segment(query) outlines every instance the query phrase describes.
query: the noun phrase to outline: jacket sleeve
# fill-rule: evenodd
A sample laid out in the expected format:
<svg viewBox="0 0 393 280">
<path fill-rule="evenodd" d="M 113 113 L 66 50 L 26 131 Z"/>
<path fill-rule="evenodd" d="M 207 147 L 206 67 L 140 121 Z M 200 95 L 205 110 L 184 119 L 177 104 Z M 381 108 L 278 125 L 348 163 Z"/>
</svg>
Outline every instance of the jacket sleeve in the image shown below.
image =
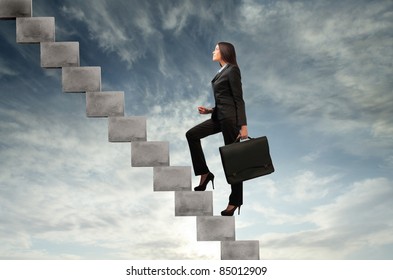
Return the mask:
<svg viewBox="0 0 393 280">
<path fill-rule="evenodd" d="M 243 99 L 243 95 L 240 69 L 237 67 L 233 67 L 229 73 L 229 82 L 231 89 L 233 97 L 235 103 L 237 119 L 237 124 L 238 126 L 247 125 L 247 121 L 245 107 L 245 103 Z"/>
</svg>

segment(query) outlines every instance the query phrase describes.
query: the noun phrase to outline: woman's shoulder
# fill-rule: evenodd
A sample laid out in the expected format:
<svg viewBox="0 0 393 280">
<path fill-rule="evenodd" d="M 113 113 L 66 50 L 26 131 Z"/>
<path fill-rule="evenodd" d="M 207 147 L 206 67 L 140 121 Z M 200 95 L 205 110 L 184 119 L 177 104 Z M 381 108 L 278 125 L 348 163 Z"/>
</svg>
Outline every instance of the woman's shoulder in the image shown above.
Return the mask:
<svg viewBox="0 0 393 280">
<path fill-rule="evenodd" d="M 238 65 L 230 64 L 228 66 L 228 70 L 230 71 L 239 72 L 240 74 L 240 69 Z"/>
<path fill-rule="evenodd" d="M 240 75 L 240 70 L 239 66 L 231 64 L 229 64 L 228 67 L 228 73 L 236 74 Z"/>
<path fill-rule="evenodd" d="M 228 69 L 236 69 L 240 70 L 239 66 L 234 64 L 228 64 Z"/>
</svg>

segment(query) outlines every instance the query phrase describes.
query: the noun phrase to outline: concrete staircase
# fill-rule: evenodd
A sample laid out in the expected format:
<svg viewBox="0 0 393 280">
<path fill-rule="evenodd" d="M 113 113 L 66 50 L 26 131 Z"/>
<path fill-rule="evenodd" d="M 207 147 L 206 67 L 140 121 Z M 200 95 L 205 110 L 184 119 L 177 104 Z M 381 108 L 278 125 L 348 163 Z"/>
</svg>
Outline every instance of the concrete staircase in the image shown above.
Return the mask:
<svg viewBox="0 0 393 280">
<path fill-rule="evenodd" d="M 62 87 L 64 92 L 81 92 L 86 94 L 86 117 L 97 117 L 108 118 L 108 142 L 131 142 L 131 167 L 153 167 L 153 191 L 173 191 L 175 198 L 174 216 L 196 216 L 197 231 L 196 235 L 197 241 L 221 241 L 221 260 L 250 259 L 259 259 L 259 241 L 236 241 L 235 234 L 235 217 L 213 216 L 213 193 L 209 191 L 201 192 L 194 192 L 191 188 L 191 166 L 170 166 L 169 142 L 148 141 L 146 134 L 146 128 L 147 118 L 142 116 L 124 116 L 124 92 L 116 91 L 103 91 L 101 87 L 101 68 L 98 66 L 80 67 L 79 42 L 55 42 L 55 19 L 51 17 L 32 17 L 32 0 L 0 0 L 0 19 L 7 19 L 16 20 L 16 43 L 40 43 L 41 67 L 46 68 L 62 68 Z"/>
</svg>

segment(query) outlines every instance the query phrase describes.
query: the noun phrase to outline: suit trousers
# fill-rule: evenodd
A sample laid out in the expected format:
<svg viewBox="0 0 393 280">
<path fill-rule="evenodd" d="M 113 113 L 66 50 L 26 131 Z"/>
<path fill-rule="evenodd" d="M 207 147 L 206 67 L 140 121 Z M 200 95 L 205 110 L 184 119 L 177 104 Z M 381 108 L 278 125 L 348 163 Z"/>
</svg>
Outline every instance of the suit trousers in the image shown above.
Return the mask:
<svg viewBox="0 0 393 280">
<path fill-rule="evenodd" d="M 223 136 L 225 145 L 231 144 L 235 141 L 239 134 L 239 128 L 236 124 L 236 119 L 227 119 L 221 120 L 209 119 L 192 128 L 186 133 L 186 137 L 188 142 L 189 147 L 194 170 L 196 176 L 205 174 L 210 172 L 206 162 L 203 150 L 201 144 L 201 139 L 214 134 L 221 132 Z M 237 184 L 231 184 L 231 193 L 229 197 L 229 205 L 241 206 L 243 203 L 243 186 L 242 182 Z"/>
</svg>

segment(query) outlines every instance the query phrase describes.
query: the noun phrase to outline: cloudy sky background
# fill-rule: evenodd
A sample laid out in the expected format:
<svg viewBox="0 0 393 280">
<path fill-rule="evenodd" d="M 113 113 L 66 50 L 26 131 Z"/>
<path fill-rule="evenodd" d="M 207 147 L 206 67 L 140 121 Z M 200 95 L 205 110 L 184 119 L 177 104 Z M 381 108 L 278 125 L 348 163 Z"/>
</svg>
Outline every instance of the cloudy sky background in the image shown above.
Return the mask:
<svg viewBox="0 0 393 280">
<path fill-rule="evenodd" d="M 173 166 L 190 166 L 191 162 L 184 134 L 191 127 L 208 117 L 198 115 L 196 106 L 213 104 L 210 82 L 219 67 L 211 61 L 211 53 L 217 41 L 230 41 L 235 45 L 241 70 L 250 136 L 268 135 L 276 173 L 245 183 L 245 202 L 240 216 L 236 216 L 236 236 L 238 240 L 260 240 L 261 259 L 393 259 L 393 5 L 392 1 L 335 0 L 331 1 L 211 1 L 45 0 L 33 0 L 33 16 L 56 16 L 56 41 L 80 41 L 81 66 L 102 66 L 102 90 L 125 91 L 127 116 L 148 116 L 148 141 L 170 141 L 170 161 Z M 40 69 L 39 45 L 16 45 L 14 21 L 0 21 L 0 259 L 220 259 L 219 242 L 197 242 L 194 217 L 174 217 L 174 193 L 153 193 L 152 168 L 130 168 L 130 144 L 107 142 L 107 119 L 86 119 L 84 94 L 61 93 L 61 70 Z M 223 175 L 218 149 L 223 143 L 221 134 L 203 141 L 210 169 L 216 174 L 214 197 L 214 215 L 226 207 L 229 190 Z M 199 180 L 193 177 L 193 187 Z"/>
</svg>

